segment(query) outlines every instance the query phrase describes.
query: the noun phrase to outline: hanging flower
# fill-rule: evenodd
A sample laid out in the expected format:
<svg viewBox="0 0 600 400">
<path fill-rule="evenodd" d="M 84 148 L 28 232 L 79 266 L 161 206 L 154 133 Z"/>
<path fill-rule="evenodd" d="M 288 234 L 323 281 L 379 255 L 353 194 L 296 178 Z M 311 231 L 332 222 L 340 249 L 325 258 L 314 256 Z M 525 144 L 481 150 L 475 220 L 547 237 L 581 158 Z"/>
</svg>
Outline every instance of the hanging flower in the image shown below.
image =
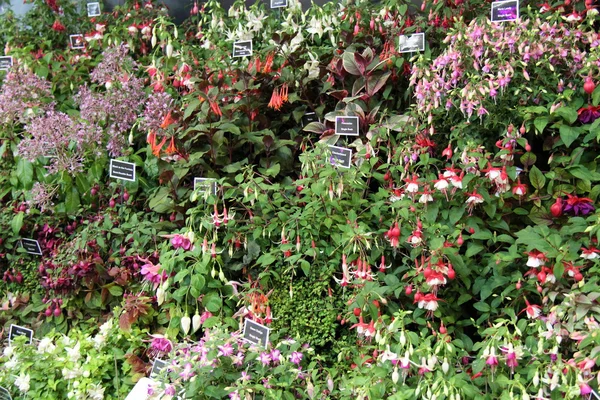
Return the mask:
<svg viewBox="0 0 600 400">
<path fill-rule="evenodd" d="M 578 111 L 578 118 L 581 123 L 586 124 L 593 122 L 600 117 L 600 106 L 595 106 L 589 105 L 586 107 L 581 107 Z"/>
<path fill-rule="evenodd" d="M 483 196 L 479 194 L 475 189 L 473 192 L 468 195 L 469 196 L 466 201 L 468 212 L 469 210 L 469 215 L 471 215 L 475 206 L 484 202 Z"/>
<path fill-rule="evenodd" d="M 594 247 L 595 246 L 591 246 L 588 248 L 582 248 L 581 250 L 582 252 L 580 257 L 585 259 L 590 260 L 596 259 L 600 257 L 599 252 L 600 254 L 600 250 Z"/>
<path fill-rule="evenodd" d="M 528 259 L 526 265 L 529 267 L 533 268 L 537 268 L 543 265 L 548 260 L 545 255 L 545 254 L 537 250 L 533 250 L 530 252 L 526 253 L 524 253 L 528 255 Z"/>
<path fill-rule="evenodd" d="M 572 214 L 576 216 L 581 215 L 587 215 L 595 210 L 593 203 L 593 201 L 589 198 L 578 197 L 578 196 L 567 194 L 568 198 L 563 207 L 563 212 Z"/>
</svg>

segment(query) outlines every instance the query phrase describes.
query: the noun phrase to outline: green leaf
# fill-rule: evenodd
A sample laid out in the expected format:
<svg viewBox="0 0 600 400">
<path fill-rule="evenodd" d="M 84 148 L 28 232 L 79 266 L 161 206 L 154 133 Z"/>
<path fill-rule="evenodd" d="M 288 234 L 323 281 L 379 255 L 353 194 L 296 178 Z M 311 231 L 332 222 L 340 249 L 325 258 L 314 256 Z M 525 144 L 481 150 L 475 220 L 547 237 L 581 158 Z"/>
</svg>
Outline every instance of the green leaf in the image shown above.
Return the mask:
<svg viewBox="0 0 600 400">
<path fill-rule="evenodd" d="M 543 132 L 549 121 L 549 117 L 547 116 L 539 116 L 541 117 L 537 117 L 534 121 L 534 125 L 536 129 L 539 134 L 543 133 Z"/>
<path fill-rule="evenodd" d="M 558 108 L 552 113 L 560 116 L 570 124 L 574 123 L 577 119 L 578 118 L 578 114 L 576 110 L 572 108 L 566 106 Z"/>
<path fill-rule="evenodd" d="M 76 187 L 71 187 L 71 190 L 67 192 L 65 200 L 65 212 L 68 214 L 77 214 L 79 209 L 80 203 L 79 193 Z"/>
<path fill-rule="evenodd" d="M 165 187 L 161 187 L 154 195 L 149 202 L 149 207 L 154 211 L 158 213 L 163 213 L 168 211 L 172 209 L 173 205 L 172 204 L 172 200 L 168 193 L 170 193 L 169 188 Z"/>
<path fill-rule="evenodd" d="M 107 287 L 107 288 L 111 295 L 115 296 L 116 297 L 122 296 L 123 292 L 123 288 L 117 285 L 111 285 Z"/>
<path fill-rule="evenodd" d="M 33 164 L 24 158 L 20 158 L 17 164 L 17 168 L 16 172 L 19 180 L 25 187 L 30 187 L 33 181 Z"/>
<path fill-rule="evenodd" d="M 473 305 L 474 307 L 475 308 L 480 311 L 485 313 L 490 312 L 491 309 L 489 304 L 488 304 L 484 302 L 478 302 Z"/>
<path fill-rule="evenodd" d="M 564 125 L 561 125 L 559 130 L 560 132 L 560 136 L 562 140 L 566 147 L 570 147 L 571 144 L 579 137 L 580 133 L 581 132 L 579 128 L 573 127 L 566 125 L 562 124 Z"/>
<path fill-rule="evenodd" d="M 342 57 L 343 65 L 344 69 L 349 73 L 353 75 L 361 76 L 362 74 L 359 68 L 359 66 L 356 60 L 355 59 L 355 54 L 350 52 L 345 52 Z"/>
<path fill-rule="evenodd" d="M 204 288 L 206 282 L 204 276 L 198 274 L 194 274 L 191 279 L 190 292 L 191 293 L 192 297 L 196 298 L 200 296 L 203 288 Z"/>
<path fill-rule="evenodd" d="M 303 128 L 304 131 L 311 132 L 319 134 L 322 134 L 327 128 L 323 123 L 315 121 L 308 124 Z"/>
<path fill-rule="evenodd" d="M 11 222 L 12 231 L 15 236 L 18 235 L 23 225 L 24 219 L 24 212 L 18 212 L 13 218 Z"/>
<path fill-rule="evenodd" d="M 533 166 L 530 171 L 529 176 L 530 183 L 531 183 L 533 187 L 539 190 L 543 188 L 545 184 L 545 177 L 543 173 L 535 166 Z"/>
<path fill-rule="evenodd" d="M 209 292 L 211 293 L 206 294 L 202 301 L 203 306 L 209 311 L 212 313 L 218 313 L 220 310 L 222 305 L 222 301 L 220 296 L 218 293 L 214 292 Z"/>
<path fill-rule="evenodd" d="M 270 253 L 266 253 L 262 255 L 261 255 L 257 261 L 257 263 L 263 265 L 263 266 L 267 266 L 271 264 L 276 260 L 274 256 Z"/>
<path fill-rule="evenodd" d="M 200 104 L 200 100 L 198 98 L 194 98 L 190 103 L 186 109 L 184 113 L 184 120 L 188 118 L 196 109 Z"/>
</svg>

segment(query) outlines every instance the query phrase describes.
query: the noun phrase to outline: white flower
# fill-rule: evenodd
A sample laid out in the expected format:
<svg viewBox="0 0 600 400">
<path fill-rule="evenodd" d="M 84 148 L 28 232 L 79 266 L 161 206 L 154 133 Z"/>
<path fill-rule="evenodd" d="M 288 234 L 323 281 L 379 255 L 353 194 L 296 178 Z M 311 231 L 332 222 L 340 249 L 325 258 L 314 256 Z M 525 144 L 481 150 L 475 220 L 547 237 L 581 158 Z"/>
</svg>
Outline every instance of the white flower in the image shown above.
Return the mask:
<svg viewBox="0 0 600 400">
<path fill-rule="evenodd" d="M 107 335 L 112 328 L 113 326 L 113 321 L 114 320 L 110 319 L 105 322 L 105 323 L 101 325 L 99 329 L 99 333 L 102 335 Z"/>
<path fill-rule="evenodd" d="M 11 357 L 12 356 L 14 352 L 14 348 L 11 346 L 9 346 L 5 348 L 3 352 L 4 356 L 9 357 Z"/>
<path fill-rule="evenodd" d="M 304 67 L 304 69 L 308 71 L 308 79 L 311 80 L 318 79 L 319 77 L 320 72 L 319 65 L 319 61 L 316 56 L 312 53 L 308 53 L 308 55 L 311 61 L 306 63 Z"/>
<path fill-rule="evenodd" d="M 17 357 L 11 357 L 4 365 L 5 368 L 10 370 L 11 369 L 15 369 L 18 365 L 19 364 L 18 359 Z"/>
<path fill-rule="evenodd" d="M 87 393 L 88 397 L 92 400 L 103 400 L 104 398 L 104 390 L 106 389 L 98 384 L 90 384 L 87 389 Z"/>
<path fill-rule="evenodd" d="M 99 334 L 95 336 L 94 336 L 92 340 L 94 342 L 94 346 L 96 349 L 100 349 L 105 344 L 106 340 L 106 336 L 104 335 Z"/>
<path fill-rule="evenodd" d="M 29 391 L 30 387 L 30 376 L 28 375 L 24 375 L 22 372 L 17 378 L 15 381 L 15 385 L 18 387 L 20 391 L 25 393 L 25 392 Z"/>
<path fill-rule="evenodd" d="M 53 344 L 51 339 L 49 337 L 45 337 L 39 342 L 38 347 L 38 352 L 39 354 L 48 353 L 53 353 L 55 349 L 55 345 Z"/>
<path fill-rule="evenodd" d="M 79 366 L 76 366 L 72 369 L 63 368 L 62 370 L 62 374 L 65 379 L 74 379 L 82 375 L 82 372 Z"/>
<path fill-rule="evenodd" d="M 310 21 L 306 30 L 306 31 L 314 37 L 315 34 L 319 36 L 320 39 L 324 33 L 324 30 L 322 22 L 314 16 L 313 16 Z"/>
<path fill-rule="evenodd" d="M 263 22 L 266 18 L 266 15 L 263 13 L 254 14 L 253 12 L 248 12 L 247 17 L 248 20 L 247 25 L 250 30 L 254 32 L 258 32 L 262 30 L 263 28 Z"/>
<path fill-rule="evenodd" d="M 74 347 L 70 348 L 66 348 L 68 359 L 73 362 L 77 362 L 81 357 L 80 350 L 80 345 L 79 340 Z"/>
</svg>

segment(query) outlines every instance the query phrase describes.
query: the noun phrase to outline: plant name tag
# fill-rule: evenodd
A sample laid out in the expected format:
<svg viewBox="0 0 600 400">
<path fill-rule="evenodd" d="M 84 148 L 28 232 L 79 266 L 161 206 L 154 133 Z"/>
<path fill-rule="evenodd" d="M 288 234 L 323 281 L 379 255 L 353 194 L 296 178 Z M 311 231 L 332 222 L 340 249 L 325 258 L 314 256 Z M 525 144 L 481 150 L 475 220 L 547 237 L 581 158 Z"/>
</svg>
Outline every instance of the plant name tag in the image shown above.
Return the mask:
<svg viewBox="0 0 600 400">
<path fill-rule="evenodd" d="M 215 179 L 211 178 L 194 178 L 194 192 L 199 194 L 208 192 L 212 195 L 217 196 L 217 183 Z"/>
<path fill-rule="evenodd" d="M 0 58 L 0 70 L 8 71 L 13 65 L 13 57 L 11 56 L 3 56 L 1 57 Z"/>
<path fill-rule="evenodd" d="M 92 3 L 87 3 L 87 9 L 88 17 L 93 17 L 100 16 L 101 14 L 100 6 L 99 2 L 90 2 Z"/>
<path fill-rule="evenodd" d="M 28 254 L 37 255 L 43 255 L 42 252 L 41 248 L 38 241 L 33 239 L 21 239 L 21 245 L 25 250 Z"/>
<path fill-rule="evenodd" d="M 9 332 L 9 343 L 10 343 L 17 337 L 21 336 L 25 336 L 29 339 L 28 340 L 27 344 L 31 344 L 33 339 L 33 330 L 23 327 L 17 325 L 11 324 Z"/>
<path fill-rule="evenodd" d="M 158 359 L 154 359 L 151 372 L 150 374 L 150 378 L 153 378 L 158 375 L 161 371 L 163 369 L 167 366 L 167 362 L 163 360 Z"/>
<path fill-rule="evenodd" d="M 491 22 L 503 22 L 514 21 L 519 18 L 519 0 L 510 0 L 506 1 L 498 1 L 492 2 L 491 9 Z"/>
<path fill-rule="evenodd" d="M 150 397 L 149 390 L 153 387 L 155 383 L 152 379 L 146 378 L 141 378 L 136 384 L 131 391 L 124 400 L 146 400 Z"/>
<path fill-rule="evenodd" d="M 286 0 L 270 0 L 270 7 L 273 8 L 278 8 L 287 7 L 288 5 L 288 1 Z"/>
<path fill-rule="evenodd" d="M 313 122 L 318 122 L 319 120 L 315 112 L 307 112 L 302 118 L 302 126 L 304 127 L 310 123 Z"/>
<path fill-rule="evenodd" d="M 331 164 L 343 168 L 351 168 L 352 153 L 351 149 L 329 145 L 329 149 L 331 153 L 331 156 L 330 160 Z"/>
<path fill-rule="evenodd" d="M 74 34 L 69 36 L 70 44 L 71 48 L 74 49 L 84 49 L 85 47 L 84 36 L 81 34 Z"/>
<path fill-rule="evenodd" d="M 259 344 L 266 348 L 268 343 L 268 339 L 270 331 L 270 328 L 267 327 L 249 319 L 245 319 L 244 325 L 243 336 L 244 340 L 254 344 Z"/>
<path fill-rule="evenodd" d="M 109 176 L 112 178 L 120 179 L 132 182 L 136 180 L 136 165 L 133 163 L 127 162 L 111 159 L 110 161 Z"/>
<path fill-rule="evenodd" d="M 359 136 L 359 120 L 358 116 L 336 116 L 335 121 L 335 134 L 340 135 L 355 136 Z"/>
<path fill-rule="evenodd" d="M 233 57 L 242 57 L 251 56 L 252 54 L 252 42 L 253 41 L 250 40 L 246 41 L 237 41 L 233 43 Z"/>
<path fill-rule="evenodd" d="M 409 53 L 423 51 L 425 50 L 425 33 L 416 33 L 411 35 L 401 35 L 399 39 L 399 53 Z"/>
</svg>

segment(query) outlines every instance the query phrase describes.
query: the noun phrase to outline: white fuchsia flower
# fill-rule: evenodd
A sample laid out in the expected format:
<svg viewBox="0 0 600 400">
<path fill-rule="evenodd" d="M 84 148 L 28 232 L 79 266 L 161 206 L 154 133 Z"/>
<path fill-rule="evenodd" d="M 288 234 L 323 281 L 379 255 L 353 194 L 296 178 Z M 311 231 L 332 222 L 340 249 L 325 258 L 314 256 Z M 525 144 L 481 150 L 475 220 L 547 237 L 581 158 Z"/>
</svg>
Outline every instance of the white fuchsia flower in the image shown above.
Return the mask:
<svg viewBox="0 0 600 400">
<path fill-rule="evenodd" d="M 30 388 L 30 375 L 21 373 L 16 379 L 15 382 L 15 386 L 17 386 L 20 391 L 24 393 L 28 392 Z"/>
</svg>

